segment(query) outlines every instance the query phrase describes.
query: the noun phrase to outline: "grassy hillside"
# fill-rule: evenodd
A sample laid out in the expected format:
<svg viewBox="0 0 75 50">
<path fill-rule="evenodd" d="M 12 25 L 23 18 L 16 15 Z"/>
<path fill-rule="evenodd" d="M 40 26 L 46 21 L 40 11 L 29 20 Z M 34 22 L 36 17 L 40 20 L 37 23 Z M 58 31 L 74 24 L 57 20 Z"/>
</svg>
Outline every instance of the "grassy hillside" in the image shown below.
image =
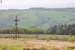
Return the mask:
<svg viewBox="0 0 75 50">
<path fill-rule="evenodd" d="M 45 29 L 56 24 L 70 24 L 75 22 L 75 9 L 69 8 L 62 8 L 52 9 L 38 8 L 31 8 L 31 9 L 17 10 L 12 9 L 6 10 L 0 10 L 0 28 L 1 28 L 5 27 L 3 28 L 9 27 L 13 27 L 14 25 L 14 21 L 16 14 L 18 16 L 20 21 L 19 22 L 19 27 L 28 28 L 33 27 L 31 26 L 40 27 L 44 29 Z"/>
</svg>

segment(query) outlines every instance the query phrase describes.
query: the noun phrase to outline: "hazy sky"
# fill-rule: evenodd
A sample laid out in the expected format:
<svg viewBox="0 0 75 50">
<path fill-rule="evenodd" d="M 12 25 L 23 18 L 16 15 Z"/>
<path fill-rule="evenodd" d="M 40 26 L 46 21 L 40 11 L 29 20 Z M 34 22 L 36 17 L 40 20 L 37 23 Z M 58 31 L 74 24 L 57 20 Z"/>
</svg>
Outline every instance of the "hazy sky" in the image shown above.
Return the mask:
<svg viewBox="0 0 75 50">
<path fill-rule="evenodd" d="M 2 0 L 2 5 L 0 2 L 0 9 L 25 9 L 33 7 L 39 7 L 52 8 L 60 8 L 71 7 L 75 7 L 75 0 Z"/>
</svg>

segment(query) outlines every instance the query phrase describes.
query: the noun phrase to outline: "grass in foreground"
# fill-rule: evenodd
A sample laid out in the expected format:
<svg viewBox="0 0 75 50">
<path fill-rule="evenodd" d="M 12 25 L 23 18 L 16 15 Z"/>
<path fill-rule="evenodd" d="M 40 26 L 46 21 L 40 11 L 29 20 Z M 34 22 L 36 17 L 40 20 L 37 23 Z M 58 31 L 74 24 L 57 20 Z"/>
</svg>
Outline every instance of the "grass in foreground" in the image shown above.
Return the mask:
<svg viewBox="0 0 75 50">
<path fill-rule="evenodd" d="M 34 40 L 32 39 L 41 40 L 45 40 L 50 41 L 48 40 L 53 40 L 66 41 L 70 41 L 70 42 L 74 41 L 75 43 L 75 36 L 73 35 L 74 36 L 68 35 L 21 35 L 23 34 L 19 35 L 18 39 L 14 36 L 16 35 L 10 36 L 12 35 L 3 35 L 5 36 L 1 35 L 3 36 L 0 35 L 1 38 L 8 39 L 13 39 L 11 40 L 16 39 L 17 40 L 22 38 L 25 39 L 29 40 L 28 39 Z M 8 50 L 22 50 L 26 48 L 26 47 L 19 45 L 8 45 L 10 46 L 6 45 L 0 45 L 0 50 L 3 50 L 4 47 L 5 49 L 8 48 Z M 65 49 L 65 47 L 62 49 L 63 48 L 51 47 L 46 48 L 48 47 L 46 46 L 43 47 L 38 49 L 40 50 L 75 50 L 75 47 L 71 46 L 72 47 L 66 47 Z M 35 48 L 30 49 L 33 50 Z M 24 41 L 26 40 L 22 40 Z M 25 44 L 24 43 L 24 45 L 25 45 Z"/>
<path fill-rule="evenodd" d="M 47 47 L 37 48 L 39 49 L 35 48 L 30 49 L 32 48 L 24 48 L 21 46 L 17 45 L 15 46 L 0 46 L 0 50 L 75 50 L 75 47 L 71 47 L 63 48 L 64 49 L 60 48 L 53 47 L 45 48 Z"/>
<path fill-rule="evenodd" d="M 23 47 L 19 45 L 18 45 L 12 46 L 14 45 L 10 46 L 4 45 L 0 45 L 0 50 L 23 50 Z"/>
<path fill-rule="evenodd" d="M 32 35 L 26 34 L 20 34 L 16 36 L 15 34 L 0 34 L 0 38 L 10 38 L 11 40 L 11 38 L 15 39 L 19 38 L 28 39 L 32 39 L 45 40 L 55 40 L 68 41 L 75 41 L 75 35 L 54 35 L 42 34 L 36 34 L 38 35 L 34 34 L 30 34 Z"/>
</svg>

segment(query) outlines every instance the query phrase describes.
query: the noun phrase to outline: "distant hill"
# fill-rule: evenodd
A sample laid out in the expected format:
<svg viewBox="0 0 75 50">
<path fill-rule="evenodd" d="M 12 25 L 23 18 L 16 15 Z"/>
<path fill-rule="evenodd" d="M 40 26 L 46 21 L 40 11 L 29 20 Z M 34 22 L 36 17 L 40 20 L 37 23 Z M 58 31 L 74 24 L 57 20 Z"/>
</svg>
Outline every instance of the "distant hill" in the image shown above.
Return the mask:
<svg viewBox="0 0 75 50">
<path fill-rule="evenodd" d="M 40 27 L 44 29 L 45 29 L 54 25 L 59 24 L 70 24 L 75 23 L 75 8 L 50 8 L 52 9 L 48 8 L 31 8 L 29 9 L 12 9 L 4 10 L 0 10 L 0 28 L 9 28 L 14 26 L 14 20 L 16 15 L 17 15 L 20 21 L 19 22 L 19 27 L 28 28 L 33 27 L 31 26 Z"/>
</svg>

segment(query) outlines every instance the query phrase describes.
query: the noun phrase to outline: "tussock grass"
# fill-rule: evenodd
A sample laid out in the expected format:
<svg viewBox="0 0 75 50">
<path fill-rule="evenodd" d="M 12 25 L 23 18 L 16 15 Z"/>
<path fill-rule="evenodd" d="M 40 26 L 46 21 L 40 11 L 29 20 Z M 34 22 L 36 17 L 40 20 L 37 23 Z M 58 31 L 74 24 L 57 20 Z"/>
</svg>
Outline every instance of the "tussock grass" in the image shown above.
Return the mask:
<svg viewBox="0 0 75 50">
<path fill-rule="evenodd" d="M 55 40 L 68 41 L 75 41 L 75 35 L 55 35 L 43 34 L 18 34 L 20 35 L 12 34 L 0 34 L 0 38 L 4 38 L 17 39 L 21 39 L 19 38 L 28 39 L 34 39 L 43 40 L 47 40 L 47 41 L 51 40 Z"/>
</svg>

